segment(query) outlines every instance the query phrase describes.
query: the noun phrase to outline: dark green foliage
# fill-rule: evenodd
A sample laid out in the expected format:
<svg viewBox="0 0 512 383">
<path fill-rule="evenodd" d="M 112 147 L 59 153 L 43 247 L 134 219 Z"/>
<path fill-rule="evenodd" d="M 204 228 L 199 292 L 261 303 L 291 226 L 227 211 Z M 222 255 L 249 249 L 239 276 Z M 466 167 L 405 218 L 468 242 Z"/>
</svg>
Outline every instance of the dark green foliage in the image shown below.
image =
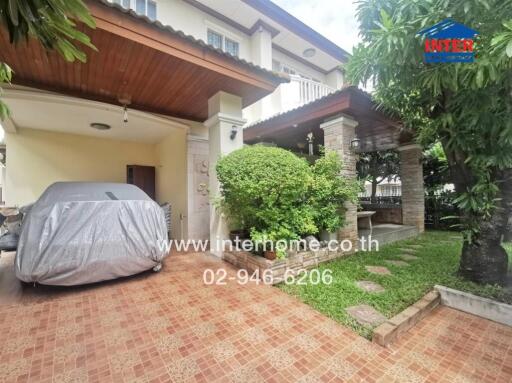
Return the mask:
<svg viewBox="0 0 512 383">
<path fill-rule="evenodd" d="M 358 18 L 361 24 L 362 43 L 355 49 L 347 70 L 351 83 L 373 81 L 376 87 L 375 97 L 384 109 L 399 116 L 405 123 L 407 128 L 425 145 L 438 141 L 442 143 L 457 196 L 454 201 L 459 206 L 466 242 L 463 247 L 460 272 L 473 280 L 483 282 L 504 282 L 506 269 L 506 256 L 499 244 L 512 206 L 512 0 L 424 0 L 420 1 L 398 0 L 361 0 L 358 7 Z M 424 64 L 422 38 L 416 34 L 423 28 L 437 23 L 448 17 L 478 31 L 475 41 L 475 63 Z"/>
<path fill-rule="evenodd" d="M 358 183 L 345 177 L 339 176 L 342 169 L 342 163 L 337 153 L 329 150 L 325 155 L 317 160 L 312 167 L 313 175 L 313 182 L 309 194 L 309 204 L 313 210 L 315 223 L 319 230 L 325 230 L 329 232 L 335 232 L 344 225 L 345 217 L 343 205 L 348 201 L 356 204 L 360 187 Z"/>
<path fill-rule="evenodd" d="M 245 147 L 220 159 L 217 165 L 217 174 L 222 186 L 222 206 L 230 219 L 233 228 L 249 230 L 253 239 L 286 240 L 295 240 L 307 234 L 314 234 L 323 229 L 334 231 L 342 226 L 344 221 L 343 204 L 347 201 L 355 202 L 357 198 L 358 186 L 354 181 L 348 180 L 340 176 L 341 162 L 337 154 L 330 152 L 310 166 L 306 161 L 283 149 L 255 145 Z"/>
<path fill-rule="evenodd" d="M 315 233 L 317 229 L 314 223 L 312 207 L 307 204 L 308 190 L 312 181 L 311 169 L 306 161 L 283 149 L 260 146 L 248 146 L 233 152 L 219 160 L 217 167 L 217 174 L 222 187 L 223 205 L 234 224 L 238 228 L 249 229 L 254 234 L 266 234 L 270 240 L 286 239 L 293 240 L 304 234 Z"/>
</svg>

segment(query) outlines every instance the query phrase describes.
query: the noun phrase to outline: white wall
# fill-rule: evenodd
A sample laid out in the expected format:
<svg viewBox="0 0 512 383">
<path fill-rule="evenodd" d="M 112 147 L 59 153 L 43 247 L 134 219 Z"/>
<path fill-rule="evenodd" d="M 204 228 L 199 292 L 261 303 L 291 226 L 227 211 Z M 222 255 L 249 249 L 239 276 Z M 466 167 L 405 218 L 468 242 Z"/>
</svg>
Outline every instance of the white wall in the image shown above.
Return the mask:
<svg viewBox="0 0 512 383">
<path fill-rule="evenodd" d="M 248 61 L 252 61 L 250 37 L 225 23 L 190 5 L 180 0 L 160 0 L 157 4 L 157 18 L 164 24 L 172 26 L 172 28 L 182 31 L 192 36 L 197 39 L 207 42 L 207 28 L 210 28 L 225 35 L 226 37 L 239 42 L 240 51 L 239 53 L 240 57 Z"/>
<path fill-rule="evenodd" d="M 87 181 L 110 182 L 126 182 L 126 165 L 133 164 L 154 166 L 158 163 L 155 154 L 154 145 L 106 139 L 23 128 L 18 130 L 18 134 L 6 133 L 5 137 L 7 152 L 5 191 L 6 205 L 21 205 L 34 202 L 49 185 L 58 181 Z"/>
<path fill-rule="evenodd" d="M 323 73 L 316 70 L 309 66 L 304 64 L 281 52 L 274 49 L 272 51 L 272 56 L 273 60 L 276 60 L 283 64 L 285 64 L 297 70 L 301 73 L 307 76 L 315 79 L 323 83 L 326 81 L 325 76 Z"/>
</svg>

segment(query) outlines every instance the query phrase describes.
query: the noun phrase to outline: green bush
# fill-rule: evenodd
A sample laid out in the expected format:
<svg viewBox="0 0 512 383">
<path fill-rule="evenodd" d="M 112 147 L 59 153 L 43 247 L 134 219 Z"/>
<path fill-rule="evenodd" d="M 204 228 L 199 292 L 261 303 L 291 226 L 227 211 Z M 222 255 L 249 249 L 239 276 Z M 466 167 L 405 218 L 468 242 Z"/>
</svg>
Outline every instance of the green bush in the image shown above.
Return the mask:
<svg viewBox="0 0 512 383">
<path fill-rule="evenodd" d="M 346 200 L 356 202 L 359 189 L 358 182 L 340 176 L 342 164 L 336 152 L 329 152 L 311 166 L 303 159 L 284 149 L 256 145 L 242 148 L 220 159 L 217 165 L 217 173 L 221 186 L 221 205 L 228 216 L 233 229 L 244 229 L 250 232 L 252 239 L 262 241 L 295 240 L 305 235 L 314 234 L 323 229 L 334 232 L 344 224 L 344 211 L 343 206 Z"/>
<path fill-rule="evenodd" d="M 309 205 L 313 208 L 314 219 L 315 223 L 319 230 L 325 230 L 329 232 L 335 232 L 345 224 L 345 210 L 343 206 L 346 201 L 357 203 L 360 187 L 359 183 L 353 180 L 340 176 L 342 168 L 342 163 L 337 153 L 329 150 L 325 155 L 317 160 L 312 167 L 313 179 L 309 196 Z"/>
<path fill-rule="evenodd" d="M 312 208 L 308 203 L 308 192 L 313 181 L 310 167 L 305 160 L 299 158 L 292 153 L 283 149 L 256 145 L 242 148 L 220 159 L 216 168 L 221 187 L 222 205 L 230 219 L 231 223 L 239 228 L 250 230 L 252 238 L 265 236 L 270 240 L 276 241 L 280 239 L 289 240 L 299 239 L 301 235 L 313 233 L 318 231 L 314 221 Z"/>
</svg>

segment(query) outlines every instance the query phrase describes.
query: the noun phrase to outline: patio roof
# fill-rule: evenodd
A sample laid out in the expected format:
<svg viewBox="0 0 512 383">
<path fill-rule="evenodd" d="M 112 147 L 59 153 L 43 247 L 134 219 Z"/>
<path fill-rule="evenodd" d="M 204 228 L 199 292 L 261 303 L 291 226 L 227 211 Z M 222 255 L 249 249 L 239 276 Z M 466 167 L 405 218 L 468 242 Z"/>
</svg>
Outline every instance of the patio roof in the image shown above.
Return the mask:
<svg viewBox="0 0 512 383">
<path fill-rule="evenodd" d="M 244 129 L 244 141 L 249 144 L 259 142 L 273 142 L 282 147 L 296 149 L 295 145 L 300 142 L 304 142 L 307 134 L 313 132 L 316 143 L 323 142 L 323 132 L 319 125 L 329 119 L 342 114 L 352 117 L 359 123 L 356 129 L 356 133 L 361 140 L 361 151 L 370 151 L 391 149 L 411 140 L 410 135 L 402 129 L 400 121 L 389 117 L 377 109 L 370 95 L 354 86 L 349 86 L 302 106 L 254 123 Z"/>
<path fill-rule="evenodd" d="M 216 49 L 197 39 L 121 7 L 103 0 L 98 1 L 88 0 L 87 4 L 98 26 L 93 30 L 79 23 L 79 29 L 89 35 L 98 52 L 85 48 L 88 59 L 87 63 L 67 63 L 55 52 L 47 52 L 34 40 L 14 46 L 9 43 L 8 35 L 5 29 L 0 29 L 0 60 L 7 62 L 14 70 L 14 83 L 83 98 L 115 104 L 122 104 L 120 100 L 130 100 L 130 108 L 204 122 L 208 118 L 207 100 L 220 90 L 240 96 L 246 106 L 271 93 L 280 83 L 290 81 L 287 77 L 261 68 Z"/>
</svg>

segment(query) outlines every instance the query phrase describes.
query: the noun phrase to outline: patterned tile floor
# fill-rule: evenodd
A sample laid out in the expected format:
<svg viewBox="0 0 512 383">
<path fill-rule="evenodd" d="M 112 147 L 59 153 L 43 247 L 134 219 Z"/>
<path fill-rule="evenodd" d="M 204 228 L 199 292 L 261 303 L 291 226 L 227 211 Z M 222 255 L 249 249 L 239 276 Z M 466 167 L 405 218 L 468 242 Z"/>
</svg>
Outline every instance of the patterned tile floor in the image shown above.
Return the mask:
<svg viewBox="0 0 512 383">
<path fill-rule="evenodd" d="M 244 286 L 228 280 L 226 286 L 204 286 L 202 278 L 204 268 L 227 268 L 228 276 L 234 276 L 234 270 L 221 261 L 203 254 L 169 256 L 163 270 L 159 274 L 148 273 L 132 278 L 87 287 L 62 289 L 26 286 L 15 290 L 15 299 L 9 301 L 0 293 L 0 315 L 0 382 L 286 382 L 512 382 L 512 329 L 447 308 L 439 308 L 391 348 L 385 349 L 371 343 L 273 287 L 252 284 Z M 12 267 L 5 259 L 0 266 L 0 281 L 4 280 Z"/>
</svg>

